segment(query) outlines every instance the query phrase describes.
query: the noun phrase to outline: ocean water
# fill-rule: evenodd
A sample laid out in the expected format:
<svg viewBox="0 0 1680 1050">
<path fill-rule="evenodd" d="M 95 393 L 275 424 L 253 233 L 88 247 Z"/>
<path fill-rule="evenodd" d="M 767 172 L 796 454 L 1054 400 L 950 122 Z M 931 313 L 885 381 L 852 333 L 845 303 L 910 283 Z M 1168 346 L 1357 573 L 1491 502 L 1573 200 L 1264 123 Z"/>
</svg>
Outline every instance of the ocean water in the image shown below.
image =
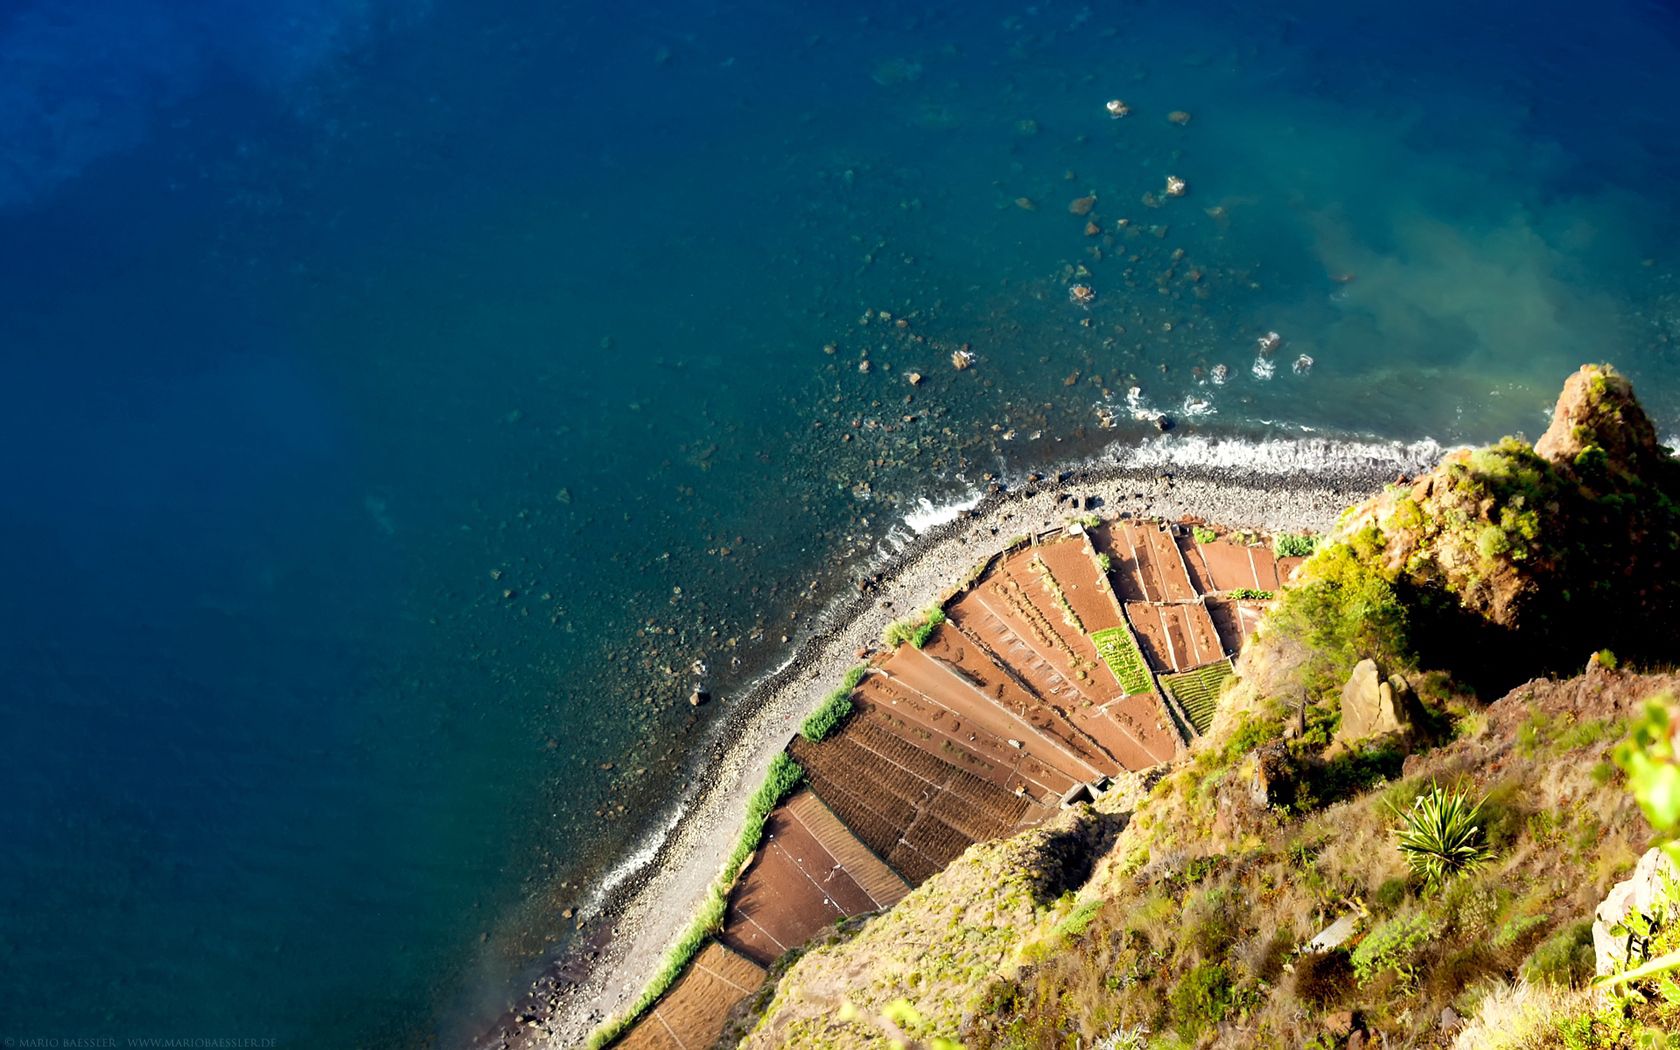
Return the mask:
<svg viewBox="0 0 1680 1050">
<path fill-rule="evenodd" d="M 1665 434 L 1680 432 L 1680 110 L 1680 16 L 1663 3 L 1443 3 L 611 4 L 19 0 L 0 13 L 0 669 L 0 1038 L 256 1038 L 296 1047 L 453 1046 L 467 1040 L 568 943 L 591 887 L 661 825 L 664 803 L 692 785 L 735 686 L 781 660 L 902 519 L 1006 477 L 1141 440 L 1164 410 L 1189 447 L 1240 470 L 1231 441 L 1293 441 L 1306 471 L 1341 439 L 1472 441 L 1542 429 L 1558 383 L 1581 360 L 1611 360 L 1631 376 Z M 688 707 L 694 660 L 706 662 L 719 705 Z M 1262 379 L 1255 341 L 1271 331 L 1284 340 Z"/>
</svg>

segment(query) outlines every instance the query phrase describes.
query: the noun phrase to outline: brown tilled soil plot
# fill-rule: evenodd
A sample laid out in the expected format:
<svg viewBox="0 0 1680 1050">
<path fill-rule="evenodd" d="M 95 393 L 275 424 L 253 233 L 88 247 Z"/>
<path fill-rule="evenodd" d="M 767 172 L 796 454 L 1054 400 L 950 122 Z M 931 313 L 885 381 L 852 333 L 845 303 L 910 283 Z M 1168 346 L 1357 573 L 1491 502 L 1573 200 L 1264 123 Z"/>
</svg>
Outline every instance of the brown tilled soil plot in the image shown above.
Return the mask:
<svg viewBox="0 0 1680 1050">
<path fill-rule="evenodd" d="M 1247 588 L 1270 591 L 1278 589 L 1277 563 L 1269 548 L 1244 546 L 1221 540 L 1213 543 L 1200 545 L 1201 553 L 1215 588 L 1220 591 Z"/>
<path fill-rule="evenodd" d="M 672 989 L 615 1045 L 626 1050 L 687 1050 L 712 1046 L 720 1037 L 729 1014 L 740 1001 L 759 988 L 765 978 L 765 970 L 756 963 L 713 941 L 698 954 Z"/>
<path fill-rule="evenodd" d="M 1194 588 L 1201 595 L 1211 594 L 1218 590 L 1215 585 L 1199 544 L 1191 533 L 1174 537 Z"/>
<path fill-rule="evenodd" d="M 862 682 L 854 694 L 854 700 L 875 712 L 882 725 L 889 725 L 895 734 L 956 767 L 999 786 L 1009 785 L 1014 757 L 1005 753 L 1009 749 L 1002 740 L 972 732 L 966 720 L 956 716 L 946 708 L 884 674 L 872 674 Z"/>
<path fill-rule="evenodd" d="M 773 811 L 767 821 L 764 843 L 732 895 L 720 941 L 756 962 L 767 966 L 788 949 L 804 944 L 826 926 L 844 917 L 874 912 L 900 898 L 908 888 L 834 819 L 809 791 L 803 791 Z M 815 814 L 828 815 L 827 821 L 806 822 Z M 886 886 L 885 900 L 878 897 Z M 874 893 L 865 885 L 874 882 Z M 851 849 L 842 843 L 850 838 Z"/>
<path fill-rule="evenodd" d="M 1122 601 L 1171 601 L 1192 600 L 1197 596 L 1174 538 L 1160 524 L 1123 520 L 1105 524 L 1092 532 L 1098 549 L 1108 553 L 1115 564 L 1111 576 Z"/>
<path fill-rule="evenodd" d="M 1118 689 L 1089 638 L 1066 622 L 1052 595 L 1027 560 L 1018 555 L 998 567 L 990 577 L 951 606 L 948 611 L 961 629 L 988 645 L 1001 661 L 1016 669 L 1038 693 L 1065 710 L 1084 702 L 1099 704 L 1113 698 Z M 1032 557 L 1031 548 L 1021 554 Z"/>
<path fill-rule="evenodd" d="M 1067 712 L 1089 701 L 1045 655 L 1046 645 L 1041 641 L 1031 642 L 1020 632 L 1032 633 L 1032 629 L 1010 610 L 1010 606 L 995 595 L 987 596 L 977 588 L 947 606 L 949 620 L 969 642 L 983 648 L 996 662 L 1010 667 L 1033 692 L 1058 711 Z"/>
<path fill-rule="evenodd" d="M 1076 717 L 1081 728 L 1099 740 L 1116 755 L 1125 770 L 1143 770 L 1172 757 L 1176 749 L 1176 734 L 1165 721 L 1160 711 L 1159 701 L 1151 694 L 1142 694 L 1114 701 L 1104 707 L 1083 709 Z"/>
<path fill-rule="evenodd" d="M 1218 659 L 1224 655 L 1224 649 L 1215 626 L 1206 609 L 1199 602 L 1161 605 L 1138 602 L 1126 603 L 1126 615 L 1135 628 L 1145 655 L 1156 673 L 1191 669 Z"/>
<path fill-rule="evenodd" d="M 1227 653 L 1233 656 L 1240 652 L 1242 646 L 1257 627 L 1264 613 L 1266 606 L 1264 602 L 1219 600 L 1210 599 L 1207 603 L 1208 611 Z"/>
<path fill-rule="evenodd" d="M 1125 728 L 1141 741 L 1153 763 L 1167 761 L 1174 757 L 1184 740 L 1162 707 L 1160 699 L 1154 693 L 1126 697 L 1107 706 L 1104 710 L 1108 717 Z"/>
<path fill-rule="evenodd" d="M 980 691 L 991 701 L 1023 718 L 1039 732 L 1063 741 L 1084 765 L 1109 774 L 1114 759 L 1077 731 L 1060 706 L 1033 692 L 1016 677 L 1026 678 L 1031 670 L 1017 666 L 1013 675 L 1006 670 L 979 644 L 952 624 L 935 629 L 921 652 L 936 661 L 956 678 Z M 1058 763 L 1074 779 L 1085 779 L 1078 769 Z"/>
<path fill-rule="evenodd" d="M 796 737 L 789 750 L 805 769 L 815 792 L 858 838 L 908 881 L 917 884 L 946 865 L 974 841 L 998 837 L 1041 820 L 1051 810 L 951 764 L 943 756 L 925 751 L 913 740 L 906 740 L 889 718 L 866 702 L 838 733 L 817 745 Z"/>
<path fill-rule="evenodd" d="M 950 711 L 962 726 L 962 740 L 1000 764 L 1014 770 L 1018 759 L 1027 755 L 1057 771 L 1056 778 L 1062 783 L 1052 791 L 1059 796 L 1073 783 L 1094 780 L 1105 772 L 1099 765 L 1088 762 L 1053 731 L 1040 730 L 1033 721 L 995 703 L 936 658 L 907 645 L 882 664 L 882 669 L 891 681 Z"/>
<path fill-rule="evenodd" d="M 1095 559 L 1095 553 L 1085 536 L 1081 535 L 1042 544 L 1036 548 L 1038 559 L 1046 565 L 1087 633 L 1120 626 L 1122 622 L 1117 602 Z"/>
</svg>

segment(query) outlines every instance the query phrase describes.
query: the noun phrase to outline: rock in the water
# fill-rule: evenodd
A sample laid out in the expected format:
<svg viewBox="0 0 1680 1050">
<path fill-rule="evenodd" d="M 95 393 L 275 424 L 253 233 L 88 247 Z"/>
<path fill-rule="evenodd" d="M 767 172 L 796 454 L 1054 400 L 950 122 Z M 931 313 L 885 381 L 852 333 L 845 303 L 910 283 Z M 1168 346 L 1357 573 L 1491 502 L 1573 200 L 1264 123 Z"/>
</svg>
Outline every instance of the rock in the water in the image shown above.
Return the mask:
<svg viewBox="0 0 1680 1050">
<path fill-rule="evenodd" d="M 1069 205 L 1069 212 L 1078 216 L 1084 216 L 1090 213 L 1094 206 L 1097 199 L 1095 195 L 1087 195 L 1073 200 Z"/>
<path fill-rule="evenodd" d="M 1630 942 L 1628 935 L 1617 935 L 1611 931 L 1631 914 L 1652 916 L 1654 912 L 1666 907 L 1665 879 L 1680 880 L 1680 868 L 1659 848 L 1653 847 L 1642 856 L 1633 873 L 1628 879 L 1614 885 L 1595 911 L 1592 931 L 1596 960 L 1596 971 L 1600 976 L 1613 973 L 1628 961 Z"/>
<path fill-rule="evenodd" d="M 1374 660 L 1366 659 L 1356 665 L 1342 691 L 1341 722 L 1335 738 L 1345 744 L 1385 735 L 1410 733 L 1414 726 L 1411 709 L 1414 698 L 1404 679 L 1396 674 L 1384 680 Z"/>
</svg>

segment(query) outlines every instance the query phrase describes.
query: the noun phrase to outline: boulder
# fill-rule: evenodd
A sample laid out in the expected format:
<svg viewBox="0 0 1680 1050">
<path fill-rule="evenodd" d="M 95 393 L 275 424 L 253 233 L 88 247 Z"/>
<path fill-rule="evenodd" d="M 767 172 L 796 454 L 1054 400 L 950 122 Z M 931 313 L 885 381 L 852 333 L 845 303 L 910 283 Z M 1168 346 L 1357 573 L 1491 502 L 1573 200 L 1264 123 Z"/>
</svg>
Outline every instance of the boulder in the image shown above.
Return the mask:
<svg viewBox="0 0 1680 1050">
<path fill-rule="evenodd" d="M 1595 911 L 1592 932 L 1595 950 L 1597 973 L 1602 976 L 1616 972 L 1628 961 L 1630 940 L 1627 934 L 1617 935 L 1611 931 L 1631 914 L 1652 915 L 1671 906 L 1667 898 L 1667 883 L 1673 881 L 1680 887 L 1680 868 L 1660 848 L 1652 848 L 1642 856 L 1630 878 L 1614 885 Z"/>
<path fill-rule="evenodd" d="M 1326 952 L 1342 946 L 1350 939 L 1357 930 L 1358 922 L 1357 916 L 1350 914 L 1340 917 L 1316 935 L 1308 944 L 1309 951 Z"/>
<path fill-rule="evenodd" d="M 1393 734 L 1408 735 L 1414 729 L 1413 706 L 1416 698 L 1402 676 L 1392 675 L 1385 680 L 1374 660 L 1366 659 L 1356 665 L 1342 691 L 1341 720 L 1336 737 L 1337 741 L 1349 745 L 1369 738 Z"/>
</svg>

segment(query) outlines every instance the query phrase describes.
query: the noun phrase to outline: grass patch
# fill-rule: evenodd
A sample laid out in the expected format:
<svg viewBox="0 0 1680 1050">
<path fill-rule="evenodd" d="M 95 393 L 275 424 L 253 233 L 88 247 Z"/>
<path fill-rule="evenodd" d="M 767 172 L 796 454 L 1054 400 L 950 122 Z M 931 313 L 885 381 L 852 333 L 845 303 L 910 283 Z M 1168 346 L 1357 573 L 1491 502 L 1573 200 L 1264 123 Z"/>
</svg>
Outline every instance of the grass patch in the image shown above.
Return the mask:
<svg viewBox="0 0 1680 1050">
<path fill-rule="evenodd" d="M 1076 938 L 1083 934 L 1104 903 L 1103 898 L 1095 898 L 1081 904 L 1054 927 L 1054 933 L 1063 938 Z"/>
<path fill-rule="evenodd" d="M 923 647 L 934 630 L 946 621 L 946 615 L 940 606 L 934 605 L 917 615 L 892 621 L 883 631 L 882 642 L 887 648 L 896 648 L 902 644 L 908 643 L 919 649 Z"/>
<path fill-rule="evenodd" d="M 717 879 L 712 883 L 695 917 L 680 935 L 630 1008 L 593 1031 L 585 1043 L 586 1050 L 600 1050 L 620 1037 L 673 985 L 710 935 L 721 927 L 727 910 L 728 895 L 741 869 L 760 844 L 768 815 L 775 806 L 795 789 L 803 778 L 802 768 L 784 751 L 773 760 L 765 779 L 748 802 L 746 818 L 736 844 Z"/>
<path fill-rule="evenodd" d="M 1218 535 L 1213 529 L 1202 526 L 1196 526 L 1193 530 L 1193 534 L 1195 541 L 1199 544 L 1212 544 L 1218 540 Z"/>
<path fill-rule="evenodd" d="M 867 672 L 867 665 L 858 665 L 848 670 L 841 683 L 803 722 L 800 729 L 801 736 L 813 743 L 820 742 L 841 725 L 854 708 L 852 694 Z"/>
<path fill-rule="evenodd" d="M 1130 631 L 1125 626 L 1100 630 L 1090 636 L 1099 653 L 1127 695 L 1151 692 L 1151 680 L 1147 665 Z"/>
</svg>

